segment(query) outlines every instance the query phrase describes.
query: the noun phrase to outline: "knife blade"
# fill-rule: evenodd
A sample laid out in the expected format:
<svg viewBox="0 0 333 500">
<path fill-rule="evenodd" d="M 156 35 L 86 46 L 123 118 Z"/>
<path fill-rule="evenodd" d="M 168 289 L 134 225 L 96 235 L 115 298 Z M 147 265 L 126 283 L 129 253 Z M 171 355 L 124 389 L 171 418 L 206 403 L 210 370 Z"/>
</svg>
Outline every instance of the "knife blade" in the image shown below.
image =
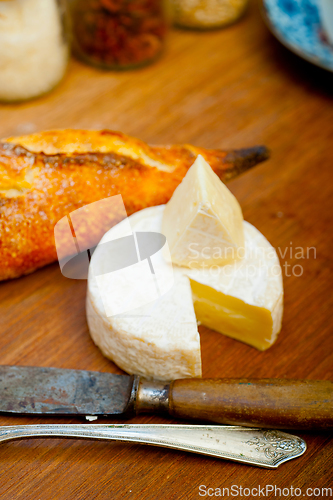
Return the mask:
<svg viewBox="0 0 333 500">
<path fill-rule="evenodd" d="M 167 413 L 173 417 L 244 426 L 283 429 L 325 429 L 333 427 L 333 381 L 294 380 L 286 379 L 182 379 L 169 382 L 161 381 L 149 381 L 139 376 L 120 375 L 90 371 L 37 367 L 0 366 L 0 412 L 28 415 L 35 415 L 130 416 L 144 412 Z"/>
</svg>

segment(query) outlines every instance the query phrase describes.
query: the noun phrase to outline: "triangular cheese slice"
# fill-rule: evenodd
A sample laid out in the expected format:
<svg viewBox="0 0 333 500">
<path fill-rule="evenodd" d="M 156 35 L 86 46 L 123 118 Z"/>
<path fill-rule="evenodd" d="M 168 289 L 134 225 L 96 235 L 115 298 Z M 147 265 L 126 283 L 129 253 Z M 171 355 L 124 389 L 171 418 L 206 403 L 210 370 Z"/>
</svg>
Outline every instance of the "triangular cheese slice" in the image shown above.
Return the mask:
<svg viewBox="0 0 333 500">
<path fill-rule="evenodd" d="M 221 265 L 239 258 L 244 244 L 243 215 L 238 201 L 213 171 L 209 164 L 199 155 L 193 164 L 167 204 L 164 212 L 162 224 L 162 232 L 167 238 L 173 263 L 192 268 L 199 268 L 203 265 Z"/>
</svg>

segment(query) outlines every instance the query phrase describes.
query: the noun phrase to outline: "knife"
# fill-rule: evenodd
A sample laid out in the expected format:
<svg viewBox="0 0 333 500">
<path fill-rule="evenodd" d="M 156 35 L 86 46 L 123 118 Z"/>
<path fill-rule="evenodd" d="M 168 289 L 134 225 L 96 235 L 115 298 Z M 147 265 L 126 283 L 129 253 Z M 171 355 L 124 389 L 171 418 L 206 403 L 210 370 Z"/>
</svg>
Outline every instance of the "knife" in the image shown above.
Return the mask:
<svg viewBox="0 0 333 500">
<path fill-rule="evenodd" d="M 149 381 L 139 376 L 121 375 L 79 370 L 38 367 L 0 366 L 0 412 L 27 415 L 72 415 L 95 416 L 118 416 L 129 417 L 142 412 L 165 413 L 177 418 L 189 419 L 226 424 L 279 429 L 327 429 L 333 427 L 333 382 L 325 381 L 274 379 L 180 379 L 169 382 L 161 381 Z"/>
<path fill-rule="evenodd" d="M 271 468 L 276 468 L 282 463 L 302 455 L 307 448 L 304 439 L 279 431 L 256 429 L 235 426 L 177 425 L 131 424 L 116 424 L 112 425 L 90 424 L 41 424 L 34 425 L 0 426 L 0 442 L 26 438 L 38 438 L 42 437 L 111 440 L 152 445 L 192 452 L 262 467 Z"/>
</svg>

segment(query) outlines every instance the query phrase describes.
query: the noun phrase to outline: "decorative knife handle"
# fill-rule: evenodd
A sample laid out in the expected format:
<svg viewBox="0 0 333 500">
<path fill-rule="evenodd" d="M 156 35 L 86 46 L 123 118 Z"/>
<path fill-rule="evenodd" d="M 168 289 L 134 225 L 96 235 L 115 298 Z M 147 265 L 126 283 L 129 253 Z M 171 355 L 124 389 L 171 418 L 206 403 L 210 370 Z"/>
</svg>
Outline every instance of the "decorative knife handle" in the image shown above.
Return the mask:
<svg viewBox="0 0 333 500">
<path fill-rule="evenodd" d="M 278 431 L 270 431 L 258 429 L 250 429 L 242 427 L 191 425 L 182 425 L 118 424 L 114 425 L 84 424 L 74 424 L 56 425 L 43 424 L 35 425 L 0 426 L 0 442 L 15 439 L 49 437 L 84 438 L 114 440 L 126 442 L 132 442 L 165 447 L 217 457 L 268 468 L 277 468 L 281 463 L 304 454 L 307 445 L 301 438 Z"/>
<path fill-rule="evenodd" d="M 188 379 L 176 380 L 170 383 L 150 381 L 135 376 L 132 402 L 136 413 L 151 411 L 166 411 L 171 415 L 178 418 L 192 419 L 227 424 L 286 429 L 327 429 L 333 427 L 333 382 L 327 381 L 272 379 Z"/>
</svg>

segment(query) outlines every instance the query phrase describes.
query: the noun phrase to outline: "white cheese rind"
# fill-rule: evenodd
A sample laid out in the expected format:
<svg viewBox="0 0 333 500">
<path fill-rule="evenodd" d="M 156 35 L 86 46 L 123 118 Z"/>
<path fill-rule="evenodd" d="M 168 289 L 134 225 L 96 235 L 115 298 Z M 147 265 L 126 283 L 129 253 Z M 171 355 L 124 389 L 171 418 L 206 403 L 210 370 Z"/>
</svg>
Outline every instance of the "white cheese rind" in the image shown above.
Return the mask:
<svg viewBox="0 0 333 500">
<path fill-rule="evenodd" d="M 190 283 L 188 279 L 176 270 L 174 274 L 174 283 L 170 291 L 163 295 L 159 299 L 125 313 L 109 317 L 106 315 L 98 284 L 93 272 L 94 260 L 99 255 L 95 252 L 92 258 L 88 280 L 87 305 L 87 319 L 90 332 L 95 343 L 102 351 L 104 355 L 111 359 L 126 372 L 159 379 L 164 379 L 201 376 L 201 363 L 200 342 L 192 299 Z M 164 207 L 153 207 L 132 215 L 129 220 L 134 231 L 159 231 L 162 211 Z M 110 231 L 102 238 L 100 245 L 109 240 L 122 235 L 121 223 Z M 135 274 L 128 273 L 124 274 L 125 281 L 122 286 L 126 289 L 139 285 L 136 281 L 131 284 L 131 277 L 135 280 Z M 165 271 L 167 280 L 170 274 Z"/>
</svg>

